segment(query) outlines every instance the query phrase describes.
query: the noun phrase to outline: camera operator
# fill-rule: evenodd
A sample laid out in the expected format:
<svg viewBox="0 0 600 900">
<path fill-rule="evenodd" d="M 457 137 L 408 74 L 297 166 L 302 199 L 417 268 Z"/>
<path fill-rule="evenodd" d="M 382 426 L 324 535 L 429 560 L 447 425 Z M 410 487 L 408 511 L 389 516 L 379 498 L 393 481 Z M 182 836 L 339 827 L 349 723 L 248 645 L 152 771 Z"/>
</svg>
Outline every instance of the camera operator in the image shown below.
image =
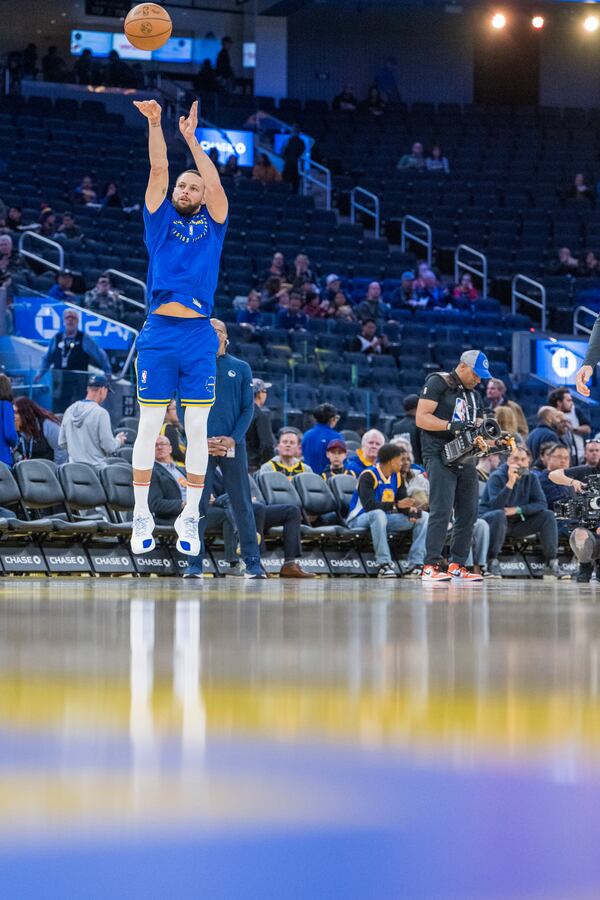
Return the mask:
<svg viewBox="0 0 600 900">
<path fill-rule="evenodd" d="M 586 583 L 590 581 L 595 565 L 597 579 L 600 580 L 600 528 L 576 526 L 570 534 L 570 546 L 579 563 L 576 581 L 580 583 Z M 583 465 L 562 469 L 557 469 L 548 474 L 549 480 L 558 485 L 563 485 L 572 489 L 577 495 L 589 487 L 589 482 L 592 476 L 600 476 L 600 462 L 596 465 Z"/>
<path fill-rule="evenodd" d="M 475 458 L 448 465 L 444 460 L 444 447 L 464 430 L 481 422 L 483 415 L 482 400 L 476 389 L 482 379 L 491 378 L 487 357 L 481 351 L 471 350 L 463 353 L 457 366 L 451 373 L 434 373 L 429 375 L 421 392 L 416 415 L 416 423 L 421 432 L 421 451 L 430 484 L 430 511 L 427 534 L 425 563 L 422 575 L 423 581 L 450 581 L 456 579 L 479 582 L 483 580 L 481 575 L 471 573 L 465 567 L 471 546 L 474 525 L 478 515 L 478 477 Z M 447 572 L 442 570 L 442 553 L 453 511 L 455 516 L 450 549 L 450 564 Z"/>
<path fill-rule="evenodd" d="M 563 577 L 557 558 L 558 546 L 558 535 L 556 517 L 548 507 L 538 476 L 529 471 L 530 455 L 527 449 L 519 447 L 514 449 L 509 456 L 507 462 L 493 472 L 485 486 L 480 505 L 481 517 L 490 525 L 489 570 L 492 575 L 501 573 L 498 557 L 507 536 L 522 538 L 537 533 L 546 560 L 549 574 L 557 578 Z"/>
</svg>

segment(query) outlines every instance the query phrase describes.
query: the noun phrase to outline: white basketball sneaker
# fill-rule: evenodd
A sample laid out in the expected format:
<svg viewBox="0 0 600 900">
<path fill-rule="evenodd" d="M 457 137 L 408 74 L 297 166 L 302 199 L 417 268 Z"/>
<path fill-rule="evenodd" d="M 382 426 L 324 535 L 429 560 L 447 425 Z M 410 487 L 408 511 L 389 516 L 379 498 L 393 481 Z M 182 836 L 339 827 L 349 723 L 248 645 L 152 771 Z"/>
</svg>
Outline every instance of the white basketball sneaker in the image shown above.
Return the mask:
<svg viewBox="0 0 600 900">
<path fill-rule="evenodd" d="M 155 525 L 154 519 L 148 510 L 136 514 L 134 510 L 132 525 L 132 534 L 130 544 L 132 552 L 137 555 L 150 552 L 155 549 L 155 541 L 153 537 L 153 532 Z"/>
<path fill-rule="evenodd" d="M 176 547 L 180 553 L 192 556 L 197 556 L 200 552 L 200 541 L 198 533 L 199 515 L 185 515 L 185 509 L 174 523 L 174 528 L 178 535 Z"/>
</svg>

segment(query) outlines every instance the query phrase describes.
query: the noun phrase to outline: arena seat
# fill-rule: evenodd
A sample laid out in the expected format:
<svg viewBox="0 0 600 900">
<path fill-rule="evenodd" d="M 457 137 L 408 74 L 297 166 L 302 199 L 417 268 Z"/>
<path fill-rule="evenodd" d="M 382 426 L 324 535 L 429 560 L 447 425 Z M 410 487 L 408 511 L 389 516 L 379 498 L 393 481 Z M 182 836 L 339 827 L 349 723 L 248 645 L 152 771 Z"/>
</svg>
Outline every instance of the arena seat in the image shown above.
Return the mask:
<svg viewBox="0 0 600 900">
<path fill-rule="evenodd" d="M 34 519 L 39 518 L 40 511 L 46 511 L 46 518 L 51 520 L 53 524 L 52 534 L 59 533 L 61 537 L 85 537 L 96 533 L 97 528 L 93 521 L 71 522 L 66 520 L 67 512 L 66 500 L 60 483 L 56 474 L 45 460 L 24 460 L 15 464 L 14 473 L 21 495 L 23 507 L 28 518 Z M 57 513 L 57 508 L 63 511 Z"/>
<path fill-rule="evenodd" d="M 107 504 L 107 498 L 101 482 L 94 468 L 86 463 L 65 463 L 60 468 L 58 474 L 59 480 L 63 490 L 67 511 L 73 522 L 82 510 L 98 509 L 104 512 L 104 516 L 93 517 L 98 533 L 111 536 L 130 536 L 131 527 L 125 523 L 112 523 Z"/>
<path fill-rule="evenodd" d="M 266 502 L 268 505 L 279 504 L 288 504 L 300 507 L 301 503 L 300 498 L 290 482 L 284 474 L 280 472 L 265 472 L 257 474 L 256 479 Z"/>
<path fill-rule="evenodd" d="M 310 523 L 309 527 L 303 526 L 302 533 L 304 537 L 316 537 L 322 540 L 332 540 L 337 543 L 342 539 L 354 539 L 355 535 L 345 524 L 340 524 L 336 501 L 327 484 L 322 477 L 315 473 L 302 473 L 292 478 L 292 484 L 298 495 L 304 515 Z M 323 519 L 323 525 L 314 521 L 311 524 L 311 518 L 318 519 Z"/>
</svg>

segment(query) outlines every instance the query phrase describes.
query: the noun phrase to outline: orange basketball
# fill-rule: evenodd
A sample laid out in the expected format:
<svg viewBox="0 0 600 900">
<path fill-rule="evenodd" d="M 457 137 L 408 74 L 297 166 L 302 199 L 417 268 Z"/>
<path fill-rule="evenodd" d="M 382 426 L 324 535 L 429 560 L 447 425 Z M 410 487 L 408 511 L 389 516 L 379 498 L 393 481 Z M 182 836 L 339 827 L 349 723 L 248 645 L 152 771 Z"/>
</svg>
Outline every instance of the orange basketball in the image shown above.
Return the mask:
<svg viewBox="0 0 600 900">
<path fill-rule="evenodd" d="M 140 3 L 131 9 L 124 21 L 124 31 L 130 43 L 135 47 L 141 50 L 155 50 L 164 45 L 171 35 L 172 31 L 172 22 L 168 12 L 162 7 L 155 3 Z"/>
</svg>

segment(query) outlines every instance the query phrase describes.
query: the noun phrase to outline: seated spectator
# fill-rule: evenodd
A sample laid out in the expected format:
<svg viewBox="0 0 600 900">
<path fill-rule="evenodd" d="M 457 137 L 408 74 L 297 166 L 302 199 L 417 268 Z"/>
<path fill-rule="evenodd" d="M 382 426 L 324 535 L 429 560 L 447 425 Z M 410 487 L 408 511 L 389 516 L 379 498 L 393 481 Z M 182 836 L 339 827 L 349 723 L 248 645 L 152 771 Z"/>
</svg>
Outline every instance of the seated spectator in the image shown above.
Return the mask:
<svg viewBox="0 0 600 900">
<path fill-rule="evenodd" d="M 89 203 L 95 203 L 97 200 L 97 194 L 91 176 L 87 175 L 82 178 L 81 182 L 73 191 L 74 202 L 85 205 Z"/>
<path fill-rule="evenodd" d="M 276 303 L 273 309 L 273 311 L 277 314 L 283 311 L 286 312 L 289 310 L 290 302 L 290 293 L 284 288 L 277 293 L 276 298 Z"/>
<path fill-rule="evenodd" d="M 294 264 L 294 268 L 291 274 L 291 282 L 293 288 L 300 289 L 308 282 L 313 283 L 315 278 L 311 269 L 309 257 L 305 253 L 300 253 L 295 257 Z"/>
<path fill-rule="evenodd" d="M 392 295 L 392 306 L 398 307 L 405 306 L 415 306 L 416 302 L 415 281 L 416 281 L 414 273 L 410 271 L 406 271 L 402 275 L 400 287 L 396 289 Z"/>
<path fill-rule="evenodd" d="M 490 527 L 489 570 L 492 575 L 500 575 L 499 556 L 506 537 L 523 538 L 536 534 L 547 563 L 549 574 L 558 578 L 562 577 L 557 557 L 558 543 L 557 523 L 553 512 L 549 509 L 539 481 L 529 470 L 530 456 L 526 448 L 516 448 L 510 455 L 507 462 L 498 467 L 490 476 L 485 486 L 480 505 L 480 514 Z"/>
<path fill-rule="evenodd" d="M 336 111 L 355 112 L 358 106 L 358 101 L 353 92 L 353 87 L 349 84 L 344 84 L 339 94 L 335 96 L 332 102 L 332 109 Z"/>
<path fill-rule="evenodd" d="M 415 462 L 420 466 L 422 461 L 421 451 L 420 432 L 416 425 L 416 411 L 419 398 L 417 394 L 409 394 L 404 399 L 404 416 L 394 421 L 391 427 L 390 431 L 392 435 L 408 435 L 410 440 L 410 444 Z"/>
<path fill-rule="evenodd" d="M 75 402 L 65 410 L 59 433 L 59 447 L 66 450 L 70 461 L 87 463 L 96 467 L 105 466 L 107 457 L 113 454 L 125 443 L 126 435 L 122 432 L 115 436 L 113 435 L 109 413 L 101 407 L 108 395 L 110 389 L 108 380 L 105 375 L 94 374 L 89 377 L 86 398 Z"/>
<path fill-rule="evenodd" d="M 373 319 L 368 319 L 362 324 L 360 333 L 353 338 L 350 344 L 350 352 L 360 352 L 368 358 L 375 354 L 380 354 L 388 349 L 389 345 L 389 340 L 386 335 L 377 336 L 377 325 Z"/>
<path fill-rule="evenodd" d="M 585 439 L 591 435 L 591 423 L 583 411 L 575 406 L 572 393 L 568 388 L 562 387 L 554 390 L 548 395 L 548 405 L 558 410 L 563 416 L 566 423 L 567 433 L 571 436 L 573 444 L 571 450 L 575 457 L 575 461 L 581 463 L 584 458 Z"/>
<path fill-rule="evenodd" d="M 424 152 L 423 144 L 419 142 L 415 142 L 412 146 L 411 152 L 403 155 L 398 162 L 396 168 L 399 170 L 407 170 L 411 169 L 420 170 L 424 170 L 426 163 Z"/>
<path fill-rule="evenodd" d="M 357 453 L 349 457 L 346 464 L 347 468 L 357 476 L 365 469 L 374 465 L 377 461 L 378 452 L 385 442 L 385 437 L 378 429 L 371 429 L 362 436 L 361 442 L 361 446 Z"/>
<path fill-rule="evenodd" d="M 369 89 L 367 97 L 360 105 L 360 110 L 378 119 L 382 117 L 386 109 L 386 105 L 377 87 L 373 86 Z"/>
<path fill-rule="evenodd" d="M 486 390 L 486 407 L 492 412 L 502 405 L 510 407 L 516 415 L 518 432 L 522 437 L 526 438 L 529 432 L 529 427 L 523 411 L 520 405 L 515 401 L 506 399 L 507 386 L 500 378 L 492 378 L 488 380 Z"/>
<path fill-rule="evenodd" d="M 58 228 L 55 235 L 55 238 L 65 237 L 71 240 L 76 239 L 80 239 L 83 237 L 83 233 L 75 221 L 74 215 L 70 212 L 64 212 L 62 216 L 62 223 Z"/>
<path fill-rule="evenodd" d="M 425 287 L 424 275 L 431 269 L 430 265 L 426 262 L 423 261 L 418 264 L 417 271 L 417 275 L 414 282 L 414 286 L 415 292 Z"/>
<path fill-rule="evenodd" d="M 114 286 L 110 275 L 104 272 L 98 279 L 95 287 L 84 294 L 83 305 L 86 309 L 96 312 L 114 319 L 118 321 L 122 321 L 124 312 L 123 302 L 118 291 Z"/>
<path fill-rule="evenodd" d="M 355 477 L 355 473 L 345 465 L 348 455 L 346 443 L 340 436 L 328 442 L 326 450 L 327 464 L 321 475 L 326 482 L 336 475 L 350 475 Z"/>
<path fill-rule="evenodd" d="M 376 464 L 368 467 L 359 475 L 357 485 L 350 503 L 347 525 L 352 529 L 370 527 L 379 578 L 396 578 L 387 536 L 388 532 L 397 533 L 409 530 L 414 532 L 407 562 L 410 569 L 422 566 L 424 561 L 428 513 L 418 509 L 407 492 L 401 470 L 406 454 L 401 448 L 387 443 L 379 448 Z"/>
<path fill-rule="evenodd" d="M 329 316 L 338 320 L 355 322 L 358 321 L 355 313 L 346 296 L 342 291 L 338 291 L 335 295 L 329 309 Z M 328 301 L 322 301 L 326 303 Z"/>
<path fill-rule="evenodd" d="M 339 421 L 340 416 L 336 408 L 332 404 L 322 403 L 313 410 L 313 415 L 316 424 L 304 433 L 302 440 L 302 457 L 314 473 L 321 475 L 327 466 L 326 450 L 329 443 L 338 440 L 340 436 L 335 427 Z"/>
<path fill-rule="evenodd" d="M 596 257 L 594 251 L 588 250 L 583 257 L 580 263 L 576 274 L 582 277 L 595 278 L 600 277 L 600 262 Z"/>
<path fill-rule="evenodd" d="M 75 298 L 76 294 L 72 291 L 73 279 L 73 275 L 70 270 L 67 269 L 57 272 L 55 283 L 48 292 L 48 296 L 60 302 L 71 301 Z"/>
<path fill-rule="evenodd" d="M 327 301 L 321 301 L 321 300 L 318 294 L 313 292 L 306 295 L 303 311 L 306 316 L 310 319 L 319 319 L 326 318 L 328 314 L 328 305 Z"/>
<path fill-rule="evenodd" d="M 302 461 L 300 440 L 301 436 L 297 430 L 283 427 L 279 433 L 275 456 L 260 467 L 260 473 L 276 471 L 281 472 L 289 479 L 298 474 L 313 471 L 310 467 Z"/>
<path fill-rule="evenodd" d="M 547 469 L 548 458 L 552 451 L 558 446 L 564 446 L 557 443 L 556 440 L 546 440 L 540 445 L 539 454 L 539 458 L 531 465 L 531 470 L 534 474 L 539 475 Z"/>
<path fill-rule="evenodd" d="M 454 289 L 452 294 L 453 298 L 471 303 L 479 299 L 479 293 L 475 287 L 474 287 L 470 273 L 464 273 L 461 277 L 458 285 Z"/>
<path fill-rule="evenodd" d="M 495 417 L 503 432 L 507 432 L 515 437 L 515 443 L 519 446 L 525 446 L 525 439 L 518 433 L 518 424 L 517 417 L 513 409 L 507 405 L 497 407 L 495 411 Z"/>
<path fill-rule="evenodd" d="M 550 268 L 551 274 L 562 275 L 568 275 L 575 276 L 579 274 L 579 262 L 572 254 L 568 247 L 560 247 L 557 253 L 557 259 Z"/>
<path fill-rule="evenodd" d="M 44 408 L 28 397 L 22 396 L 15 399 L 14 404 L 14 417 L 18 440 L 15 450 L 15 457 L 19 459 L 46 459 L 54 461 L 58 466 L 67 461 L 67 453 L 59 447 L 60 422 L 55 414 Z"/>
<path fill-rule="evenodd" d="M 15 416 L 13 404 L 13 396 L 11 380 L 7 375 L 0 373 L 0 461 L 6 465 L 13 466 L 13 449 L 17 444 L 18 440 L 18 436 L 15 425 Z"/>
<path fill-rule="evenodd" d="M 326 276 L 325 287 L 322 292 L 322 299 L 327 299 L 332 305 L 335 297 L 341 290 L 341 280 L 339 276 L 333 273 Z"/>
<path fill-rule="evenodd" d="M 123 204 L 118 191 L 117 184 L 112 181 L 106 183 L 101 191 L 100 202 L 102 206 L 113 208 L 122 208 Z"/>
<path fill-rule="evenodd" d="M 600 466 L 600 441 L 594 438 L 589 440 L 585 443 L 584 454 L 584 464 L 595 467 Z"/>
<path fill-rule="evenodd" d="M 422 467 L 414 463 L 414 458 L 410 441 L 406 439 L 403 435 L 397 435 L 389 442 L 401 448 L 404 452 L 404 457 L 401 467 L 401 472 L 405 480 L 408 495 L 412 497 L 415 505 L 421 508 L 427 509 L 429 505 L 429 498 L 430 488 L 429 481 Z"/>
<path fill-rule="evenodd" d="M 279 252 L 275 252 L 273 256 L 269 267 L 261 276 L 260 281 L 264 284 L 269 279 L 273 277 L 279 278 L 281 282 L 288 282 L 288 272 L 283 253 Z"/>
<path fill-rule="evenodd" d="M 0 275 L 2 276 L 15 274 L 21 270 L 22 266 L 20 256 L 14 253 L 14 246 L 12 238 L 9 234 L 0 234 Z"/>
<path fill-rule="evenodd" d="M 555 471 L 568 469 L 570 465 L 570 459 L 568 449 L 557 444 L 547 452 L 547 468 L 539 474 L 539 482 L 545 497 L 549 509 L 553 510 L 555 501 L 568 500 L 572 495 L 572 491 L 571 487 L 555 483 L 550 477 L 550 473 Z M 559 534 L 563 525 L 568 525 L 568 523 L 557 523 L 559 527 Z M 562 529 L 563 533 L 568 533 L 568 530 Z"/>
<path fill-rule="evenodd" d="M 261 308 L 265 311 L 273 311 L 278 302 L 278 298 L 279 294 L 282 290 L 282 279 L 275 276 L 270 276 L 264 283 L 261 294 Z"/>
<path fill-rule="evenodd" d="M 426 160 L 426 169 L 430 172 L 441 172 L 445 174 L 450 174 L 450 169 L 448 159 L 443 154 L 441 147 L 435 144 L 432 148 L 431 155 Z"/>
<path fill-rule="evenodd" d="M 261 153 L 252 170 L 252 179 L 264 184 L 269 184 L 282 181 L 282 177 L 281 173 L 273 164 L 267 153 Z"/>
<path fill-rule="evenodd" d="M 364 322 L 368 320 L 374 320 L 380 325 L 384 323 L 389 317 L 389 307 L 382 299 L 382 292 L 381 283 L 374 281 L 369 284 L 365 299 L 360 303 L 356 309 L 356 314 L 360 322 Z"/>
<path fill-rule="evenodd" d="M 574 178 L 573 184 L 569 187 L 565 193 L 565 198 L 573 200 L 589 207 L 595 206 L 595 198 L 594 191 L 588 185 L 585 176 L 581 173 L 577 173 Z"/>
<path fill-rule="evenodd" d="M 56 234 L 57 219 L 53 210 L 49 208 L 44 208 L 41 213 L 38 220 L 39 228 L 38 232 L 41 236 L 54 239 Z"/>
<path fill-rule="evenodd" d="M 227 158 L 225 165 L 221 167 L 221 173 L 223 176 L 230 177 L 237 181 L 242 178 L 242 172 L 239 166 L 238 156 L 232 154 Z"/>
<path fill-rule="evenodd" d="M 254 330 L 261 327 L 263 321 L 263 317 L 260 311 L 261 303 L 261 297 L 258 291 L 252 289 L 248 295 L 246 308 L 239 311 L 237 315 L 237 323 L 246 327 L 250 330 Z"/>
<path fill-rule="evenodd" d="M 492 472 L 502 464 L 503 460 L 500 454 L 489 454 L 489 455 L 481 458 L 476 467 L 479 481 L 483 483 L 487 482 Z"/>
<path fill-rule="evenodd" d="M 274 439 L 271 423 L 271 415 L 269 409 L 265 408 L 268 395 L 268 390 L 273 384 L 254 377 L 252 384 L 254 399 L 253 418 L 246 434 L 246 444 L 249 470 L 252 474 L 264 463 L 269 461 L 273 455 Z"/>
<path fill-rule="evenodd" d="M 184 464 L 187 444 L 185 433 L 182 425 L 178 417 L 177 401 L 171 400 L 166 408 L 164 422 L 159 434 L 167 436 L 171 446 L 171 451 L 174 461 L 178 464 Z"/>
<path fill-rule="evenodd" d="M 567 424 L 564 414 L 550 406 L 541 406 L 537 414 L 537 426 L 529 434 L 527 438 L 527 446 L 534 461 L 538 460 L 541 443 L 548 441 L 560 444 L 567 447 L 571 453 L 573 446 L 572 437 L 568 430 Z"/>
<path fill-rule="evenodd" d="M 14 232 L 19 230 L 23 224 L 23 214 L 21 206 L 14 206 L 9 207 L 5 220 L 5 227 L 10 231 Z"/>
<path fill-rule="evenodd" d="M 277 327 L 290 331 L 306 330 L 308 322 L 308 318 L 302 310 L 302 301 L 301 297 L 298 293 L 292 292 L 289 297 L 289 305 L 288 309 L 282 309 L 278 312 L 276 322 Z"/>
<path fill-rule="evenodd" d="M 439 282 L 435 274 L 432 270 L 428 269 L 422 273 L 422 280 L 423 286 L 418 289 L 416 293 L 416 305 L 430 309 L 439 308 L 443 308 L 451 304 L 447 288 Z"/>
</svg>

